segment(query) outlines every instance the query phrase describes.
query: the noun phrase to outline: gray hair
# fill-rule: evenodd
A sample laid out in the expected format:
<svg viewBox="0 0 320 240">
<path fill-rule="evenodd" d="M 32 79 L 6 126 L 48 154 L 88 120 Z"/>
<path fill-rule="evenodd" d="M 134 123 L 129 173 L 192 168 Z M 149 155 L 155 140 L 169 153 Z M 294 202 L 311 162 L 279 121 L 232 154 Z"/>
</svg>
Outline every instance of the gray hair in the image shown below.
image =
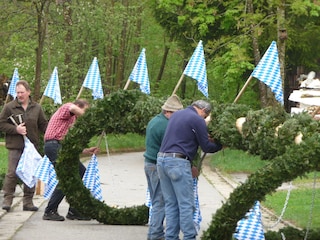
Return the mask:
<svg viewBox="0 0 320 240">
<path fill-rule="evenodd" d="M 209 102 L 202 100 L 198 100 L 194 102 L 191 105 L 204 110 L 206 114 L 209 114 L 211 111 L 211 106 Z"/>
</svg>

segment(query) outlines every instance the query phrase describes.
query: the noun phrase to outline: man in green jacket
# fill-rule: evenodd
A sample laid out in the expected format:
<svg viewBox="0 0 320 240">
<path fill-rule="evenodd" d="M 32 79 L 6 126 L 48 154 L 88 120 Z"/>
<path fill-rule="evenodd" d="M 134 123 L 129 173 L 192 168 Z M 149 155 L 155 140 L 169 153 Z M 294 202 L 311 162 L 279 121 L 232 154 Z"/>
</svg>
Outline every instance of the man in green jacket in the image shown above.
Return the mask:
<svg viewBox="0 0 320 240">
<path fill-rule="evenodd" d="M 147 180 L 148 185 L 148 189 L 150 193 L 151 205 L 151 214 L 149 223 L 148 240 L 157 240 L 164 239 L 164 230 L 163 223 L 165 215 L 164 202 L 163 198 L 156 165 L 157 161 L 157 155 L 159 151 L 161 144 L 169 119 L 173 113 L 183 108 L 183 106 L 179 99 L 177 95 L 171 95 L 167 100 L 162 107 L 162 112 L 157 115 L 148 123 L 146 131 L 146 150 L 144 154 L 145 159 L 145 163 L 144 168 Z"/>
<path fill-rule="evenodd" d="M 4 106 L 4 107 L 0 114 L 0 131 L 5 133 L 6 148 L 8 149 L 8 169 L 5 177 L 3 186 L 4 198 L 2 209 L 10 211 L 17 183 L 16 169 L 19 161 L 24 149 L 24 136 L 27 136 L 37 149 L 39 143 L 40 133 L 44 133 L 46 129 L 48 122 L 44 113 L 40 105 L 32 100 L 30 96 L 31 91 L 29 85 L 26 81 L 22 80 L 16 83 L 16 98 Z M 38 209 L 33 203 L 32 199 L 35 191 L 35 187 L 30 188 L 24 183 L 23 193 L 24 191 L 23 200 L 23 211 L 37 211 Z"/>
</svg>

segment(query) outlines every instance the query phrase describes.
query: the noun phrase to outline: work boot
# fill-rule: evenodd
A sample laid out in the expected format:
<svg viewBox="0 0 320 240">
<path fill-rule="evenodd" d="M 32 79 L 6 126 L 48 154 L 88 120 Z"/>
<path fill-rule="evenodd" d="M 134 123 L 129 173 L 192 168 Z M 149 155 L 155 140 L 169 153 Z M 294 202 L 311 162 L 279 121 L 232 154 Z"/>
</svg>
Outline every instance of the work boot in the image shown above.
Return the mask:
<svg viewBox="0 0 320 240">
<path fill-rule="evenodd" d="M 57 211 L 54 211 L 52 210 L 47 213 L 44 213 L 43 218 L 42 216 L 43 220 L 59 221 L 63 221 L 66 219 L 63 216 L 59 215 Z"/>
<path fill-rule="evenodd" d="M 7 211 L 8 212 L 10 211 L 13 199 L 13 197 L 7 197 L 9 196 L 5 197 L 4 196 L 4 200 L 2 205 L 2 209 Z"/>
<path fill-rule="evenodd" d="M 33 201 L 32 201 L 35 190 L 35 187 L 31 188 L 30 188 L 24 184 L 24 188 L 23 189 L 24 193 L 23 200 L 23 211 L 38 211 L 38 207 L 34 206 Z"/>
<path fill-rule="evenodd" d="M 38 207 L 37 207 L 32 204 L 33 205 L 23 206 L 23 211 L 38 211 Z"/>
<path fill-rule="evenodd" d="M 67 212 L 66 218 L 70 220 L 81 220 L 88 221 L 92 219 L 89 217 L 84 216 L 80 214 L 77 210 L 73 209 L 69 209 L 68 214 Z"/>
</svg>

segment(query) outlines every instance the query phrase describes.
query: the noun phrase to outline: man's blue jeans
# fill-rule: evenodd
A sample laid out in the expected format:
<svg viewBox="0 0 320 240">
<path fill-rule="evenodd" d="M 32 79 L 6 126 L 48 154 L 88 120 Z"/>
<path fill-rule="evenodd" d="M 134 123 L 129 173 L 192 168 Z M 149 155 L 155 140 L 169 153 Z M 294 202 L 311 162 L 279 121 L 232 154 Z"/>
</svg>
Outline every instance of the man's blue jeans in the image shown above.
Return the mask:
<svg viewBox="0 0 320 240">
<path fill-rule="evenodd" d="M 164 237 L 164 230 L 163 223 L 165 215 L 165 213 L 164 202 L 162 193 L 156 164 L 148 162 L 145 162 L 144 168 L 147 180 L 149 192 L 150 192 L 151 203 L 152 205 L 151 214 L 148 233 L 148 240 L 154 240 L 163 239 Z"/>
<path fill-rule="evenodd" d="M 193 222 L 194 206 L 193 180 L 191 170 L 191 164 L 189 160 L 179 158 L 165 157 L 157 157 L 157 168 L 160 179 L 160 182 L 165 203 L 166 228 L 165 239 L 168 240 L 178 240 L 180 229 L 182 230 L 184 240 L 195 240 L 197 233 Z"/>
</svg>

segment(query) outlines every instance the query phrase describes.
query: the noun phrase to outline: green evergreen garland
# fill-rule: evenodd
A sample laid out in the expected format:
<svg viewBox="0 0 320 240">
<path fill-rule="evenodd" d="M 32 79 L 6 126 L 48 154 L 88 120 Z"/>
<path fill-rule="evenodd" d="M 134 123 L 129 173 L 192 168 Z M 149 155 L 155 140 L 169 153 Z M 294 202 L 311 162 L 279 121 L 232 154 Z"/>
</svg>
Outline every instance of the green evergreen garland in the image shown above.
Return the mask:
<svg viewBox="0 0 320 240">
<path fill-rule="evenodd" d="M 319 123 L 306 114 L 291 116 L 284 112 L 283 108 L 268 108 L 255 111 L 242 104 L 217 104 L 213 102 L 212 120 L 208 127 L 211 135 L 225 146 L 246 151 L 259 155 L 264 159 L 270 160 L 269 164 L 252 175 L 231 194 L 229 198 L 215 214 L 209 227 L 204 233 L 202 239 L 218 240 L 231 239 L 237 223 L 253 205 L 256 200 L 263 200 L 266 194 L 270 194 L 284 182 L 292 180 L 297 177 L 319 168 L 320 146 Z M 87 145 L 93 136 L 100 135 L 103 130 L 107 133 L 120 133 L 135 132 L 141 134 L 145 134 L 145 127 L 150 119 L 155 115 L 160 112 L 160 108 L 165 99 L 160 100 L 146 95 L 134 90 L 130 91 L 121 90 L 107 96 L 102 100 L 96 101 L 94 106 L 87 110 L 86 114 L 78 119 L 74 127 L 70 130 L 62 144 L 64 148 L 60 151 L 57 167 L 57 175 L 62 189 L 66 195 L 69 202 L 84 214 L 106 224 L 145 225 L 148 220 L 148 209 L 145 205 L 120 208 L 113 208 L 93 198 L 88 190 L 84 186 L 78 174 L 78 156 Z M 237 129 L 235 123 L 238 117 L 246 117 L 247 121 L 243 124 L 242 135 Z M 294 144 L 294 139 L 300 131 L 303 135 L 303 141 L 300 145 Z M 276 133 L 277 126 L 281 126 Z"/>
</svg>

